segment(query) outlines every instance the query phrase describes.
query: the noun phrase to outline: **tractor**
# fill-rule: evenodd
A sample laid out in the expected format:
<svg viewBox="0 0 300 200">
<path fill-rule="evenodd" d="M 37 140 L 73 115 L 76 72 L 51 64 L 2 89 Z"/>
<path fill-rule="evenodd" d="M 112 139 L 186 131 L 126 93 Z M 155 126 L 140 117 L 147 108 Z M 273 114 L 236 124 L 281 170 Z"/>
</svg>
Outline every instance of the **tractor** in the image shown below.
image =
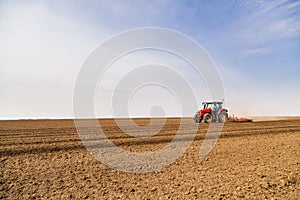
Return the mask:
<svg viewBox="0 0 300 200">
<path fill-rule="evenodd" d="M 219 102 L 215 101 L 216 102 L 204 102 L 202 103 L 203 107 L 204 108 L 196 112 L 193 119 L 194 119 L 195 123 L 201 123 L 202 119 L 205 123 L 218 122 L 223 123 L 227 121 L 228 117 L 228 110 L 223 108 L 222 106 L 223 102 Z"/>
</svg>

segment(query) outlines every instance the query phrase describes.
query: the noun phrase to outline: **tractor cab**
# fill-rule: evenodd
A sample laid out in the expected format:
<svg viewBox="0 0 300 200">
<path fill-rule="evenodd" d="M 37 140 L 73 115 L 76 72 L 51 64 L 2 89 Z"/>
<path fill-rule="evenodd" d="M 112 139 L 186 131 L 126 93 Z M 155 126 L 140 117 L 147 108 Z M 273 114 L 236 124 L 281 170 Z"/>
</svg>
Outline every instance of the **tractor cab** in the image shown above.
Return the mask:
<svg viewBox="0 0 300 200">
<path fill-rule="evenodd" d="M 214 110 L 215 112 L 222 108 L 222 106 L 223 102 L 203 102 L 202 105 L 203 103 L 203 108 L 202 110 L 210 109 L 213 113 Z"/>
</svg>

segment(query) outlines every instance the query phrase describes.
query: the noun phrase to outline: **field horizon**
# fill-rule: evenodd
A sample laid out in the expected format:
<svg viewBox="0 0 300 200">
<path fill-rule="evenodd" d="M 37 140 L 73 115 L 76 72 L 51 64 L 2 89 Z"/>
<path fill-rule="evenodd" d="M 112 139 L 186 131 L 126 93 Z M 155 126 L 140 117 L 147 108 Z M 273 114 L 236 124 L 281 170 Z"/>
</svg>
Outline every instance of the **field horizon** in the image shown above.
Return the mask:
<svg viewBox="0 0 300 200">
<path fill-rule="evenodd" d="M 300 116 L 292 116 L 294 115 L 286 116 L 239 116 L 239 115 L 236 117 L 246 117 L 252 119 L 253 119 L 254 122 L 261 121 L 272 121 L 291 120 L 299 120 L 300 118 Z M 106 120 L 119 119 L 123 120 L 132 119 L 175 119 L 184 119 L 193 118 L 191 117 L 180 117 L 176 116 L 172 117 L 145 117 L 141 116 L 143 117 L 137 117 L 125 118 L 119 117 L 120 118 L 104 117 L 95 118 L 98 120 Z M 21 118 L 19 119 L 0 119 L 0 121 L 30 121 L 30 120 L 35 121 L 42 120 L 40 121 L 47 120 L 71 120 L 82 119 L 86 120 L 91 119 L 95 119 L 93 118 Z"/>
</svg>

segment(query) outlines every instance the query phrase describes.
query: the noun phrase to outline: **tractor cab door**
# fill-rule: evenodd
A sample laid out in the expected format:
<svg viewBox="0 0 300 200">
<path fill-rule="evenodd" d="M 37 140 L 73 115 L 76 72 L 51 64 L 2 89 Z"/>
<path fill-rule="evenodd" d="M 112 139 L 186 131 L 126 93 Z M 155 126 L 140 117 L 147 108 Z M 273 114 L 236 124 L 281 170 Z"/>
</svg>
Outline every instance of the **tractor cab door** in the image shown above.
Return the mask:
<svg viewBox="0 0 300 200">
<path fill-rule="evenodd" d="M 212 105 L 212 109 L 211 107 L 213 113 L 216 113 L 219 109 L 219 104 L 213 103 Z"/>
</svg>

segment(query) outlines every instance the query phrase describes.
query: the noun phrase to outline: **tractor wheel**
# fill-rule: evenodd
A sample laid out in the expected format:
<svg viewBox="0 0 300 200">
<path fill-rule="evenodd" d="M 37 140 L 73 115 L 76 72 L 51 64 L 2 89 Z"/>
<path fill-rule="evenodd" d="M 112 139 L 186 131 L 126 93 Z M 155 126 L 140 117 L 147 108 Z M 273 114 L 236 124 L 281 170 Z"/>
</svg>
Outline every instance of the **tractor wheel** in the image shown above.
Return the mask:
<svg viewBox="0 0 300 200">
<path fill-rule="evenodd" d="M 194 122 L 197 123 L 201 123 L 202 119 L 198 114 L 196 114 L 193 119 L 194 119 Z"/>
<path fill-rule="evenodd" d="M 226 112 L 222 112 L 222 114 L 221 112 L 218 118 L 220 119 L 218 121 L 221 123 L 225 123 L 228 119 L 228 114 Z"/>
<path fill-rule="evenodd" d="M 207 123 L 211 123 L 212 121 L 212 115 L 210 113 L 206 113 L 203 118 L 204 122 Z"/>
</svg>

